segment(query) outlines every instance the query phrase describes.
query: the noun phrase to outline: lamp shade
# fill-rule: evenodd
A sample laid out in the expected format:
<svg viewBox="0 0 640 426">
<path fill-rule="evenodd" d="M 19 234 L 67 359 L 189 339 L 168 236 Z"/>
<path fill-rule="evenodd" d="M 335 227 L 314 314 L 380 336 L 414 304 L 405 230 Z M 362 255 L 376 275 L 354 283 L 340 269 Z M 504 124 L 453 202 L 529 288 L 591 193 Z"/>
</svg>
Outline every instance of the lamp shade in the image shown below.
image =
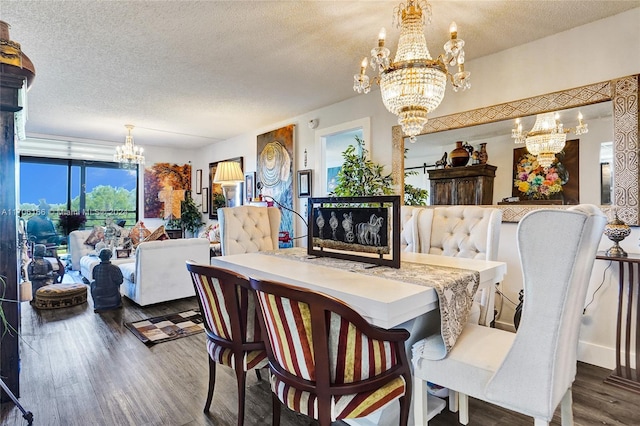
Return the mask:
<svg viewBox="0 0 640 426">
<path fill-rule="evenodd" d="M 229 183 L 244 182 L 244 177 L 243 172 L 240 167 L 240 164 L 236 162 L 229 162 L 222 162 L 218 163 L 214 177 L 213 182 L 222 184 L 223 183 Z"/>
</svg>

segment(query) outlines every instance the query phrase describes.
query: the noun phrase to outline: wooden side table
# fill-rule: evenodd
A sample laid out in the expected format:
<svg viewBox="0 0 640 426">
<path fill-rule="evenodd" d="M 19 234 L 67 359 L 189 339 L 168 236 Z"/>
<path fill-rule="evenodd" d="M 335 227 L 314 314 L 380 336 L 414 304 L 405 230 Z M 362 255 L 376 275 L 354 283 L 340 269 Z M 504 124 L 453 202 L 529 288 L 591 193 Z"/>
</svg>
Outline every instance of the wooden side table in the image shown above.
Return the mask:
<svg viewBox="0 0 640 426">
<path fill-rule="evenodd" d="M 628 254 L 628 257 L 610 257 L 598 251 L 596 259 L 618 262 L 619 272 L 619 291 L 616 340 L 616 367 L 603 382 L 640 394 L 640 304 L 638 300 L 640 293 L 640 254 Z M 632 347 L 635 354 L 635 369 L 631 367 L 631 357 Z"/>
</svg>

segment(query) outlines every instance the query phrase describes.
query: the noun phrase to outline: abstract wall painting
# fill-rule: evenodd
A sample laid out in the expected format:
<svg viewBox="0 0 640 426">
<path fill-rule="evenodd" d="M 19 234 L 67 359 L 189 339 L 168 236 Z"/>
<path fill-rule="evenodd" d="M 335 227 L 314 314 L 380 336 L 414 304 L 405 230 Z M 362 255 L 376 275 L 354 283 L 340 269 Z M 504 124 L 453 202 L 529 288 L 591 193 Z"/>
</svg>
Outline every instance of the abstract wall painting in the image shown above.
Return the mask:
<svg viewBox="0 0 640 426">
<path fill-rule="evenodd" d="M 144 179 L 144 218 L 163 218 L 168 219 L 180 217 L 180 209 L 181 201 L 185 199 L 185 191 L 191 191 L 191 164 L 186 164 L 182 165 L 166 163 L 156 163 L 150 167 L 145 168 Z"/>
<path fill-rule="evenodd" d="M 266 197 L 266 201 L 271 201 L 269 196 L 276 202 L 276 206 L 281 205 L 282 220 L 280 226 L 280 248 L 293 247 L 293 242 L 287 239 L 287 235 L 293 239 L 293 213 L 289 209 L 293 209 L 293 148 L 294 144 L 293 137 L 294 125 L 289 125 L 282 128 L 257 136 L 257 169 L 256 173 L 257 185 L 262 196 Z"/>
</svg>

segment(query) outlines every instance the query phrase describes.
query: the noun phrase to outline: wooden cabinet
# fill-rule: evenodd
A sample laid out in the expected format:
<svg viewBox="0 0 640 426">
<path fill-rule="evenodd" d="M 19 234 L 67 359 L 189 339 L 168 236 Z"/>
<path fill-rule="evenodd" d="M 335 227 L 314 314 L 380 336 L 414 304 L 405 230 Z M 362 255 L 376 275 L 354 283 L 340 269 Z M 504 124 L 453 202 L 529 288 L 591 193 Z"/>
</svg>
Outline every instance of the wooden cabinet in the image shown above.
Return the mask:
<svg viewBox="0 0 640 426">
<path fill-rule="evenodd" d="M 491 205 L 493 201 L 493 184 L 497 167 L 487 164 L 431 170 L 428 172 L 430 181 L 430 205 Z"/>
</svg>

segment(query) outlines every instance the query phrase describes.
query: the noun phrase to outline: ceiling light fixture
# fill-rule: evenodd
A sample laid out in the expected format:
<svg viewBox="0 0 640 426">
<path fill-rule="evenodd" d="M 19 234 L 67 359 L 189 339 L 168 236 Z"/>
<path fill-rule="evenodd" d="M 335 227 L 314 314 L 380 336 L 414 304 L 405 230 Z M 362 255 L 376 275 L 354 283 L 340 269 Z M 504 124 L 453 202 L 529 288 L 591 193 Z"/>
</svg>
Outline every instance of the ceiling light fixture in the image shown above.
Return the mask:
<svg viewBox="0 0 640 426">
<path fill-rule="evenodd" d="M 511 138 L 515 139 L 515 143 L 525 143 L 529 153 L 536 156 L 538 162 L 544 169 L 548 169 L 556 159 L 556 154 L 562 151 L 566 142 L 567 133 L 572 131 L 578 136 L 588 132 L 587 124 L 583 123 L 583 117 L 580 112 L 578 116 L 579 123 L 575 129 L 565 129 L 563 123 L 560 121 L 558 112 L 547 112 L 549 113 L 538 114 L 533 128 L 528 133 L 523 133 L 520 119 L 516 119 Z"/>
<path fill-rule="evenodd" d="M 128 124 L 124 126 L 128 129 L 128 133 L 126 137 L 125 142 L 122 146 L 117 146 L 115 155 L 114 156 L 115 161 L 126 165 L 141 164 L 145 164 L 145 158 L 143 154 L 143 148 L 135 145 L 131 132 L 134 127 L 133 125 Z"/>
<path fill-rule="evenodd" d="M 444 46 L 445 53 L 433 60 L 428 50 L 423 29 L 425 22 L 431 23 L 431 6 L 427 0 L 409 0 L 406 4 L 402 3 L 394 9 L 394 20 L 400 28 L 400 35 L 397 52 L 394 61 L 390 63 L 390 51 L 384 46 L 386 33 L 383 27 L 378 38 L 378 46 L 371 50 L 371 67 L 379 72 L 374 81 L 380 85 L 383 103 L 390 112 L 398 116 L 398 121 L 405 135 L 409 136 L 412 143 L 416 141 L 416 136 L 421 133 L 428 120 L 427 115 L 438 107 L 444 96 L 447 78 L 451 81 L 454 91 L 463 90 L 470 88 L 469 72 L 464 71 L 464 41 L 457 38 L 457 27 L 454 21 L 450 27 L 450 39 Z M 368 93 L 371 87 L 370 78 L 365 74 L 368 61 L 366 57 L 362 60 L 360 74 L 354 75 L 354 91 L 361 93 Z M 457 66 L 458 72 L 450 75 L 447 66 Z"/>
</svg>

